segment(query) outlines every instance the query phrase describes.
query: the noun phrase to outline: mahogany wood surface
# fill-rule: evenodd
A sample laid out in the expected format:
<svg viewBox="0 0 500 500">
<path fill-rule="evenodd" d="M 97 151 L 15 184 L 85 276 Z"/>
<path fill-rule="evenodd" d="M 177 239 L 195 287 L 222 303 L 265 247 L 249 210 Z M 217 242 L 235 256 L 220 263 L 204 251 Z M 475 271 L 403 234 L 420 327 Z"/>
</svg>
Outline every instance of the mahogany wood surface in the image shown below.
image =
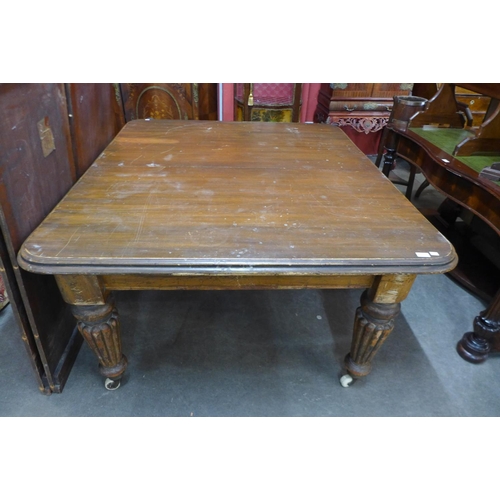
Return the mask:
<svg viewBox="0 0 500 500">
<path fill-rule="evenodd" d="M 277 123 L 145 121 L 138 120 L 128 124 L 58 206 L 25 243 L 20 254 L 20 263 L 29 270 L 51 274 L 80 273 L 107 274 L 125 271 L 156 274 L 181 268 L 231 266 L 252 266 L 252 270 L 284 266 L 289 270 L 306 266 L 319 267 L 336 266 L 336 273 L 364 267 L 373 275 L 378 267 L 405 266 L 417 272 L 431 272 L 436 267 L 448 269 L 456 257 L 450 245 L 386 179 L 340 130 L 325 125 L 281 124 Z M 437 256 L 422 259 L 415 252 L 437 252 Z"/>
<path fill-rule="evenodd" d="M 355 378 L 369 373 L 373 356 L 393 328 L 393 321 L 417 274 L 448 272 L 456 265 L 456 254 L 450 243 L 415 209 L 340 129 L 321 124 L 147 120 L 129 122 L 53 211 L 25 242 L 17 258 L 24 269 L 37 273 L 54 274 L 65 302 L 70 303 L 81 333 L 100 361 L 100 370 L 115 389 L 128 363 L 121 350 L 119 318 L 113 304 L 111 290 L 172 289 L 306 288 L 366 288 L 355 324 L 352 353 L 346 357 L 346 369 Z"/>
</svg>

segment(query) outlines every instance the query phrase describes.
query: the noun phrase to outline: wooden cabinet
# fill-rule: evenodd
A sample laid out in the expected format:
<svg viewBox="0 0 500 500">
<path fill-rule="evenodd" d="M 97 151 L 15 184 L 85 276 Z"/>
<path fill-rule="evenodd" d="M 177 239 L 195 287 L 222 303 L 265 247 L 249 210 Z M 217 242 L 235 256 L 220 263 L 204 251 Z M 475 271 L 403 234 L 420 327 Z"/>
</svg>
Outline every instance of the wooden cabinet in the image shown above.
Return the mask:
<svg viewBox="0 0 500 500">
<path fill-rule="evenodd" d="M 112 139 L 124 122 L 121 104 L 116 99 L 112 84 L 0 84 L 0 258 L 1 272 L 15 317 L 40 389 L 44 393 L 61 392 L 63 388 L 82 342 L 69 306 L 63 301 L 53 276 L 25 272 L 17 266 L 17 254 L 22 243 L 56 205 Z"/>
<path fill-rule="evenodd" d="M 380 133 L 387 123 L 392 107 L 394 95 L 409 95 L 412 89 L 413 84 L 397 83 L 322 83 L 318 98 L 318 106 L 315 121 L 341 127 L 366 155 L 376 153 L 380 139 Z"/>
<path fill-rule="evenodd" d="M 76 169 L 77 177 L 82 175 L 122 128 L 125 122 L 119 84 L 83 83 L 65 84 L 68 108 L 72 146 Z"/>
<path fill-rule="evenodd" d="M 0 255 L 2 262 L 3 274 L 15 317 L 18 323 L 41 390 L 46 393 L 60 391 L 81 343 L 70 310 L 57 292 L 57 286 L 53 277 L 26 272 L 18 267 L 16 257 L 22 243 L 50 212 L 76 181 L 76 174 L 71 145 L 64 84 L 1 84 L 0 89 L 0 135 L 2 139 L 0 146 L 0 221 L 1 228 Z"/>
<path fill-rule="evenodd" d="M 209 83 L 120 83 L 126 121 L 141 118 L 166 119 L 184 119 L 217 120 L 217 84 Z"/>
<path fill-rule="evenodd" d="M 318 100 L 318 109 L 317 116 L 319 121 L 341 126 L 349 126 L 359 132 L 368 133 L 377 131 L 384 127 L 390 114 L 394 95 L 407 95 L 411 92 L 412 84 L 374 83 L 332 83 L 328 84 L 322 84 Z"/>
</svg>

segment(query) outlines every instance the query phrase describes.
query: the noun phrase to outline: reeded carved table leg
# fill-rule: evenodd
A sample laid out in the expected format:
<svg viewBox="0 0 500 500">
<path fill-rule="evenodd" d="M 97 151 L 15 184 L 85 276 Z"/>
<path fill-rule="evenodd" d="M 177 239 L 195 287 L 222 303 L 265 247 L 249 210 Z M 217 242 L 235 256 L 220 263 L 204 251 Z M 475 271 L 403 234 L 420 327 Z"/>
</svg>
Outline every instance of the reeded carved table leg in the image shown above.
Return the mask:
<svg viewBox="0 0 500 500">
<path fill-rule="evenodd" d="M 389 275 L 377 277 L 369 290 L 365 290 L 361 297 L 361 305 L 356 311 L 351 348 L 345 359 L 345 367 L 348 373 L 341 378 L 340 382 L 346 388 L 353 379 L 366 376 L 370 373 L 372 360 L 379 349 L 394 328 L 394 321 L 400 310 L 400 303 L 407 295 L 415 278 L 415 275 Z"/>
<path fill-rule="evenodd" d="M 72 306 L 72 312 L 78 321 L 77 325 L 78 329 L 87 343 L 99 360 L 99 369 L 101 374 L 108 379 L 105 384 L 106 388 L 111 390 L 119 388 L 119 382 L 125 371 L 127 366 L 127 358 L 122 354 L 120 329 L 117 310 L 111 300 L 106 305 L 85 306 Z"/>
<path fill-rule="evenodd" d="M 472 363 L 482 363 L 487 359 L 488 355 L 491 350 L 493 337 L 500 334 L 500 290 L 494 298 L 486 310 L 482 312 L 475 319 L 473 323 L 473 332 L 466 333 L 457 345 L 457 351 L 462 358 Z"/>
<path fill-rule="evenodd" d="M 73 314 L 78 321 L 77 327 L 87 343 L 99 360 L 99 371 L 106 378 L 105 387 L 109 390 L 117 389 L 120 385 L 120 381 L 127 367 L 127 359 L 122 353 L 120 328 L 118 314 L 111 295 L 101 284 L 100 278 L 96 276 L 70 275 L 57 275 L 56 279 L 64 300 L 71 305 Z"/>
<path fill-rule="evenodd" d="M 368 375 L 371 370 L 371 361 L 380 347 L 394 328 L 394 319 L 398 314 L 400 310 L 400 304 L 380 304 L 374 303 L 369 300 L 367 291 L 362 293 L 361 302 L 361 306 L 357 309 L 355 318 L 352 343 L 350 353 L 346 356 L 345 365 L 349 373 L 353 376 L 357 378 Z"/>
</svg>

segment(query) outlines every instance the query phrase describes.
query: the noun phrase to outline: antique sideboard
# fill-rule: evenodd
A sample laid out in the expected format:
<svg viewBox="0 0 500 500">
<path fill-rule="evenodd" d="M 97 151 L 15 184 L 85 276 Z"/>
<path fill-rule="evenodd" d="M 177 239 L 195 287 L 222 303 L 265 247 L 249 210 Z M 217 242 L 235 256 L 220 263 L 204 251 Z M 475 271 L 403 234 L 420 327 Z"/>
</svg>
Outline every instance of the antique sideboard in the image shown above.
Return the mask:
<svg viewBox="0 0 500 500">
<path fill-rule="evenodd" d="M 376 153 L 380 140 L 382 131 L 388 121 L 392 108 L 394 95 L 410 95 L 413 84 L 397 83 L 323 83 L 320 88 L 315 121 L 341 127 L 345 132 L 365 154 L 372 154 Z"/>
</svg>

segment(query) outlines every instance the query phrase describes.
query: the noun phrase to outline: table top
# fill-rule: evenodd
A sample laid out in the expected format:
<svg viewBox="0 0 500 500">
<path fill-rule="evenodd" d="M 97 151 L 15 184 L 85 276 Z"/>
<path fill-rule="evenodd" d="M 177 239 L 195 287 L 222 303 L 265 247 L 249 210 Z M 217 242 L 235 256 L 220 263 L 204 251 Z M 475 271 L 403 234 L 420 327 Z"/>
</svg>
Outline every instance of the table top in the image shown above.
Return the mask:
<svg viewBox="0 0 500 500">
<path fill-rule="evenodd" d="M 19 265 L 32 272 L 55 274 L 79 273 L 87 274 L 140 273 L 166 274 L 187 272 L 204 273 L 222 269 L 226 272 L 280 273 L 307 272 L 335 274 L 397 272 L 426 273 L 448 271 L 456 265 L 456 255 L 452 246 L 385 177 L 339 128 L 321 124 L 148 120 L 136 120 L 128 123 L 65 197 L 25 242 L 19 254 Z"/>
</svg>

